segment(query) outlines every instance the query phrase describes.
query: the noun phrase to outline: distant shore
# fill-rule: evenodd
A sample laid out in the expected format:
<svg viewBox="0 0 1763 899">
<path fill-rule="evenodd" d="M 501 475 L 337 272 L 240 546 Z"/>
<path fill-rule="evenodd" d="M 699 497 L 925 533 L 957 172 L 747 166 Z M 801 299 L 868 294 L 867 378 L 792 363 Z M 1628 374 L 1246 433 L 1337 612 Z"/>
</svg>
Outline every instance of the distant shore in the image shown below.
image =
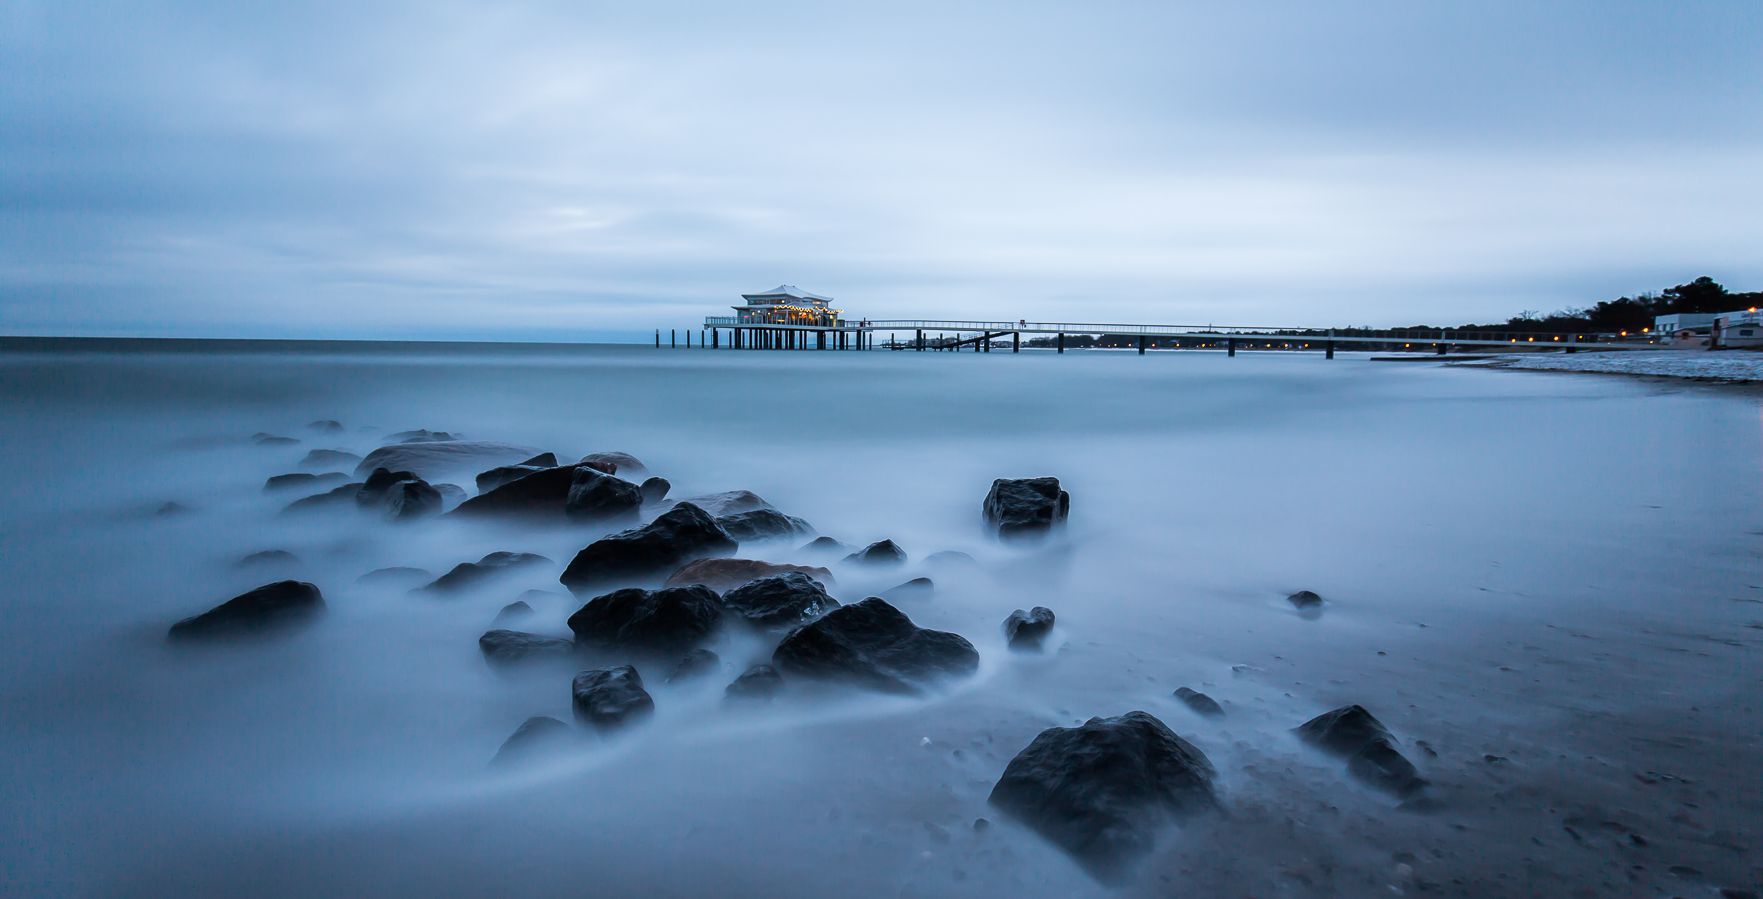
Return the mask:
<svg viewBox="0 0 1763 899">
<path fill-rule="evenodd" d="M 1504 355 L 1491 360 L 1460 363 L 1469 366 L 1523 370 L 1637 376 L 1741 384 L 1763 383 L 1763 352 L 1737 351 L 1712 352 L 1689 350 L 1636 351 L 1535 355 Z"/>
</svg>

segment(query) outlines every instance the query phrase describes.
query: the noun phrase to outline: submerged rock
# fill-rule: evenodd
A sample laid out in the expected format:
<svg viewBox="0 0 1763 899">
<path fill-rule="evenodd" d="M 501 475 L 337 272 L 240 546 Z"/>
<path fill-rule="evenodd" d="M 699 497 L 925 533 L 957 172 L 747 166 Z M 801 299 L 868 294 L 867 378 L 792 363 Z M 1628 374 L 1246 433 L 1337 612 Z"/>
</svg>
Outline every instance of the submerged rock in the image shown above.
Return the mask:
<svg viewBox="0 0 1763 899">
<path fill-rule="evenodd" d="M 300 443 L 300 439 L 272 434 L 264 432 L 257 432 L 251 436 L 252 442 L 258 445 L 269 446 L 275 446 L 294 445 Z"/>
<path fill-rule="evenodd" d="M 628 481 L 584 467 L 578 470 L 569 490 L 564 511 L 572 521 L 603 522 L 636 517 L 643 502 L 639 486 Z"/>
<path fill-rule="evenodd" d="M 339 422 L 335 420 L 316 420 L 307 424 L 309 429 L 322 433 L 341 433 L 344 429 L 343 425 Z"/>
<path fill-rule="evenodd" d="M 929 598 L 934 594 L 935 586 L 933 581 L 927 577 L 916 577 L 883 591 L 881 596 L 892 602 L 904 600 L 920 600 Z"/>
<path fill-rule="evenodd" d="M 674 667 L 665 680 L 667 684 L 686 683 L 704 677 L 719 670 L 721 666 L 721 659 L 716 653 L 708 649 L 698 648 L 687 652 Z"/>
<path fill-rule="evenodd" d="M 1302 590 L 1287 596 L 1288 602 L 1300 610 L 1304 610 L 1320 608 L 1323 604 L 1322 598 L 1317 594 L 1308 590 Z"/>
<path fill-rule="evenodd" d="M 1177 816 L 1217 806 L 1212 784 L 1215 770 L 1204 754 L 1147 712 L 1134 711 L 1118 717 L 1092 718 L 1080 727 L 1047 728 L 1010 762 L 989 796 L 990 803 L 1019 820 L 1071 855 L 1097 880 L 1114 886 L 1126 882 L 1140 861 L 1152 851 L 1159 833 Z"/>
<path fill-rule="evenodd" d="M 752 492 L 744 490 L 737 490 L 697 496 L 684 499 L 681 503 L 694 505 L 713 517 L 721 517 L 761 509 L 773 509 L 770 504 Z"/>
<path fill-rule="evenodd" d="M 851 548 L 845 544 L 829 536 L 820 536 L 801 547 L 799 551 L 824 555 L 841 554 L 847 554 L 851 552 Z"/>
<path fill-rule="evenodd" d="M 1223 717 L 1225 713 L 1221 706 L 1208 695 L 1184 686 L 1174 691 L 1174 696 L 1182 702 L 1191 710 L 1198 714 L 1208 717 Z"/>
<path fill-rule="evenodd" d="M 970 554 L 964 552 L 948 550 L 933 553 L 925 558 L 923 564 L 928 567 L 942 567 L 952 569 L 977 567 L 978 563 Z"/>
<path fill-rule="evenodd" d="M 443 479 L 452 475 L 473 472 L 500 465 L 510 464 L 529 457 L 536 452 L 533 448 L 486 441 L 441 440 L 410 443 L 395 443 L 373 450 L 356 466 L 355 473 L 362 476 L 377 468 L 410 471 L 425 479 Z"/>
<path fill-rule="evenodd" d="M 1307 742 L 1333 755 L 1347 759 L 1349 772 L 1376 787 L 1400 796 L 1409 796 L 1426 785 L 1413 766 L 1396 748 L 1395 738 L 1369 711 L 1356 704 L 1329 711 L 1296 728 L 1296 733 Z"/>
<path fill-rule="evenodd" d="M 427 580 L 432 577 L 431 573 L 424 569 L 405 566 L 396 566 L 376 569 L 366 573 L 357 578 L 357 583 L 368 584 L 395 582 L 408 582 L 420 580 Z"/>
<path fill-rule="evenodd" d="M 677 505 L 646 525 L 614 534 L 591 543 L 574 557 L 560 578 L 562 583 L 578 594 L 607 583 L 651 580 L 698 559 L 731 555 L 738 546 L 705 511 L 689 503 Z"/>
<path fill-rule="evenodd" d="M 555 466 L 544 466 L 522 463 L 521 464 L 501 466 L 476 474 L 474 481 L 478 494 L 486 494 L 504 485 Z"/>
<path fill-rule="evenodd" d="M 461 563 L 423 588 L 427 592 L 454 592 L 473 586 L 500 575 L 541 565 L 552 564 L 552 560 L 537 554 L 501 551 L 488 554 L 476 562 Z"/>
<path fill-rule="evenodd" d="M 460 436 L 444 431 L 432 431 L 425 428 L 398 432 L 389 435 L 388 439 L 401 443 L 411 443 L 449 441 L 454 441 Z"/>
<path fill-rule="evenodd" d="M 627 665 L 613 668 L 586 670 L 576 675 L 572 683 L 572 704 L 577 720 L 603 732 L 615 731 L 642 721 L 653 714 L 654 705 L 635 667 Z"/>
<path fill-rule="evenodd" d="M 492 766 L 504 766 L 524 763 L 560 751 L 573 742 L 574 732 L 566 723 L 548 716 L 534 716 L 527 719 L 503 743 L 491 761 Z"/>
<path fill-rule="evenodd" d="M 1041 536 L 1063 523 L 1069 513 L 1069 494 L 1061 489 L 1057 477 L 995 480 L 983 503 L 983 513 L 986 523 L 999 537 L 1007 539 Z"/>
<path fill-rule="evenodd" d="M 267 479 L 263 488 L 265 492 L 272 492 L 296 489 L 308 489 L 339 484 L 347 481 L 349 477 L 341 472 L 311 473 L 301 472 L 273 476 Z"/>
<path fill-rule="evenodd" d="M 874 597 L 836 609 L 788 634 L 773 653 L 773 664 L 786 674 L 824 680 L 840 681 L 888 693 L 918 694 L 928 685 L 951 678 L 968 676 L 978 669 L 978 654 L 968 641 L 956 634 L 919 628 L 908 617 L 882 599 Z"/>
<path fill-rule="evenodd" d="M 647 471 L 646 467 L 639 459 L 628 453 L 614 451 L 591 453 L 581 458 L 579 464 L 592 465 L 609 474 L 641 474 Z"/>
<path fill-rule="evenodd" d="M 725 691 L 725 701 L 758 702 L 769 702 L 783 687 L 783 679 L 772 665 L 759 664 L 751 667 L 728 685 Z"/>
<path fill-rule="evenodd" d="M 284 514 L 297 514 L 357 506 L 356 496 L 363 484 L 358 482 L 343 483 L 329 491 L 301 498 L 290 503 L 282 509 Z"/>
<path fill-rule="evenodd" d="M 479 647 L 487 663 L 494 667 L 503 668 L 534 660 L 565 658 L 574 653 L 574 646 L 571 640 L 505 629 L 491 629 L 479 637 Z"/>
<path fill-rule="evenodd" d="M 303 467 L 314 468 L 323 468 L 347 466 L 352 466 L 361 461 L 362 457 L 355 453 L 332 449 L 313 449 L 306 454 L 299 464 Z"/>
<path fill-rule="evenodd" d="M 753 625 L 775 629 L 791 628 L 812 621 L 840 605 L 829 595 L 821 583 L 800 572 L 792 571 L 783 574 L 757 578 L 723 595 L 723 606 L 726 611 Z"/>
<path fill-rule="evenodd" d="M 356 492 L 356 503 L 363 508 L 376 509 L 390 520 L 410 520 L 435 515 L 441 511 L 442 499 L 439 491 L 411 472 L 376 468 Z"/>
<path fill-rule="evenodd" d="M 155 515 L 161 517 L 170 517 L 182 515 L 192 511 L 190 507 L 182 503 L 174 501 L 166 501 L 159 506 L 155 511 Z"/>
<path fill-rule="evenodd" d="M 641 483 L 639 490 L 644 503 L 658 503 L 664 500 L 671 487 L 670 482 L 660 477 L 649 477 Z"/>
<path fill-rule="evenodd" d="M 299 560 L 297 556 L 287 551 L 277 549 L 260 551 L 249 554 L 240 559 L 238 563 L 239 567 L 252 567 L 290 565 L 298 564 Z"/>
<path fill-rule="evenodd" d="M 861 550 L 848 555 L 844 561 L 852 563 L 870 565 L 899 565 L 906 562 L 908 556 L 890 539 L 874 542 Z"/>
<path fill-rule="evenodd" d="M 674 655 L 696 647 L 712 635 L 721 624 L 724 606 L 716 593 L 699 584 L 651 591 L 638 588 L 621 589 L 592 599 L 569 618 L 567 623 L 580 645 L 616 649 L 631 650 L 659 655 Z"/>
<path fill-rule="evenodd" d="M 1400 753 L 1390 739 L 1379 739 L 1368 743 L 1348 759 L 1348 769 L 1350 773 L 1373 786 L 1400 797 L 1408 797 L 1424 788 L 1427 782 L 1419 776 L 1416 767 Z"/>
<path fill-rule="evenodd" d="M 749 542 L 810 534 L 814 532 L 813 527 L 805 520 L 770 509 L 758 509 L 717 518 L 717 523 L 734 539 L 741 542 Z"/>
<path fill-rule="evenodd" d="M 1020 609 L 1014 610 L 1002 624 L 1009 648 L 1018 651 L 1039 651 L 1046 636 L 1053 628 L 1055 621 L 1055 614 L 1046 607 L 1037 606 L 1026 612 Z"/>
<path fill-rule="evenodd" d="M 533 608 L 525 600 L 518 600 L 501 607 L 491 624 L 500 625 L 515 623 L 529 619 L 535 614 Z"/>
<path fill-rule="evenodd" d="M 323 612 L 325 605 L 321 592 L 311 583 L 287 580 L 265 585 L 238 596 L 206 612 L 181 620 L 170 627 L 168 635 L 173 640 L 201 639 L 268 632 L 308 622 Z"/>
<path fill-rule="evenodd" d="M 831 573 L 825 568 L 734 558 L 714 558 L 695 561 L 684 566 L 667 578 L 665 586 L 677 586 L 695 583 L 704 585 L 714 590 L 724 591 L 741 586 L 759 578 L 792 572 L 799 572 L 824 583 L 832 581 Z"/>
</svg>

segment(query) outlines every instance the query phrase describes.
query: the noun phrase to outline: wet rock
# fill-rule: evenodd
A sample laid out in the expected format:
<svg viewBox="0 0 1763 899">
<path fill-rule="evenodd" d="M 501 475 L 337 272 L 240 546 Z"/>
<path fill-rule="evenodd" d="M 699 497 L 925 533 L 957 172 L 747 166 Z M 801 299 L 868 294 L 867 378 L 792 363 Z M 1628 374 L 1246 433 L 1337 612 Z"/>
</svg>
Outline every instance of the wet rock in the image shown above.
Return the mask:
<svg viewBox="0 0 1763 899">
<path fill-rule="evenodd" d="M 325 605 L 321 592 L 311 583 L 286 580 L 265 585 L 238 596 L 204 613 L 181 620 L 170 627 L 168 635 L 172 640 L 188 640 L 263 633 L 285 629 L 311 621 L 324 611 Z"/>
<path fill-rule="evenodd" d="M 466 491 L 458 485 L 450 483 L 438 483 L 431 485 L 438 493 L 441 498 L 444 507 L 456 506 L 469 497 Z"/>
<path fill-rule="evenodd" d="M 531 466 L 542 468 L 557 467 L 559 463 L 556 456 L 553 452 L 544 452 L 535 455 L 519 463 L 521 465 Z"/>
<path fill-rule="evenodd" d="M 983 512 L 986 523 L 1001 538 L 1010 539 L 1041 536 L 1064 523 L 1069 513 L 1069 494 L 1061 489 L 1057 477 L 1039 477 L 1023 479 L 995 479 L 984 501 Z"/>
<path fill-rule="evenodd" d="M 299 560 L 295 555 L 287 551 L 278 549 L 260 551 L 249 554 L 240 559 L 238 563 L 239 567 L 267 567 L 293 565 L 298 564 Z"/>
<path fill-rule="evenodd" d="M 1318 594 L 1308 590 L 1301 590 L 1286 597 L 1289 603 L 1300 610 L 1319 609 L 1324 602 Z"/>
<path fill-rule="evenodd" d="M 641 483 L 639 490 L 644 503 L 658 503 L 664 500 L 671 487 L 670 482 L 660 477 L 649 477 Z"/>
<path fill-rule="evenodd" d="M 1047 634 L 1051 631 L 1055 622 L 1055 615 L 1049 608 L 1037 606 L 1030 611 L 1014 610 L 1003 623 L 1003 629 L 1010 649 L 1018 651 L 1039 651 Z"/>
<path fill-rule="evenodd" d="M 533 609 L 525 600 L 517 600 L 504 606 L 499 610 L 492 623 L 496 625 L 503 625 L 517 623 L 529 619 L 535 614 Z"/>
<path fill-rule="evenodd" d="M 635 667 L 627 665 L 614 668 L 586 670 L 577 674 L 572 683 L 572 704 L 577 720 L 603 732 L 615 731 L 640 722 L 653 714 L 654 705 Z"/>
<path fill-rule="evenodd" d="M 891 602 L 929 599 L 934 594 L 935 586 L 933 581 L 927 577 L 917 577 L 883 591 L 881 596 Z"/>
<path fill-rule="evenodd" d="M 607 583 L 641 581 L 660 577 L 698 559 L 731 555 L 738 546 L 705 511 L 689 503 L 681 503 L 664 513 L 648 524 L 605 537 L 588 545 L 574 557 L 560 578 L 562 583 L 578 594 Z"/>
<path fill-rule="evenodd" d="M 376 468 L 409 471 L 425 479 L 443 480 L 457 474 L 466 474 L 501 465 L 507 465 L 532 456 L 535 452 L 533 448 L 486 441 L 447 440 L 410 443 L 396 443 L 373 450 L 356 466 L 355 473 L 364 476 Z"/>
<path fill-rule="evenodd" d="M 868 565 L 899 565 L 906 562 L 908 556 L 892 540 L 888 539 L 873 543 L 861 550 L 848 555 L 844 561 L 852 563 Z"/>
<path fill-rule="evenodd" d="M 1208 695 L 1184 686 L 1175 690 L 1173 695 L 1187 706 L 1192 711 L 1206 717 L 1223 717 L 1225 713 L 1221 706 Z"/>
<path fill-rule="evenodd" d="M 851 548 L 845 544 L 829 536 L 820 536 L 801 547 L 799 551 L 824 555 L 841 554 L 847 554 L 851 552 Z"/>
<path fill-rule="evenodd" d="M 1375 787 L 1402 797 L 1410 796 L 1426 785 L 1414 767 L 1396 748 L 1396 741 L 1387 728 L 1362 706 L 1352 705 L 1325 713 L 1300 726 L 1296 731 L 1304 740 L 1331 754 L 1347 759 L 1349 772 Z"/>
<path fill-rule="evenodd" d="M 431 578 L 431 573 L 421 568 L 401 566 L 376 569 L 366 573 L 357 578 L 357 583 L 367 584 L 424 581 Z"/>
<path fill-rule="evenodd" d="M 968 641 L 956 634 L 919 628 L 909 618 L 881 598 L 874 597 L 836 609 L 786 635 L 773 654 L 773 664 L 787 675 L 848 683 L 888 693 L 919 694 L 927 685 L 951 678 L 971 675 L 978 667 L 978 654 Z"/>
<path fill-rule="evenodd" d="M 651 590 L 627 588 L 593 598 L 569 618 L 567 623 L 580 645 L 664 655 L 676 655 L 696 647 L 709 638 L 721 624 L 724 606 L 716 593 L 700 585 Z"/>
<path fill-rule="evenodd" d="M 698 648 L 686 653 L 675 666 L 667 677 L 665 682 L 669 684 L 686 683 L 699 679 L 720 670 L 722 660 L 716 653 L 708 649 Z"/>
<path fill-rule="evenodd" d="M 340 472 L 329 472 L 317 474 L 301 472 L 273 476 L 267 479 L 263 488 L 265 492 L 274 492 L 297 489 L 310 489 L 340 484 L 348 481 L 348 476 Z"/>
<path fill-rule="evenodd" d="M 759 664 L 751 667 L 728 685 L 725 691 L 725 701 L 754 702 L 768 702 L 782 689 L 784 681 L 780 675 L 772 665 Z"/>
<path fill-rule="evenodd" d="M 358 506 L 356 497 L 363 484 L 359 482 L 350 482 L 338 486 L 329 491 L 301 498 L 287 505 L 283 510 L 283 514 L 296 514 L 354 507 Z"/>
<path fill-rule="evenodd" d="M 573 742 L 574 732 L 566 723 L 548 716 L 534 716 L 527 719 L 503 743 L 491 761 L 492 766 L 505 766 L 521 764 L 561 751 Z"/>
<path fill-rule="evenodd" d="M 462 516 L 486 515 L 501 516 L 561 516 L 568 502 L 570 491 L 580 470 L 578 466 L 545 468 L 518 466 L 503 466 L 478 475 L 480 494 L 465 501 L 453 513 Z M 601 477 L 600 473 L 587 470 L 590 475 Z"/>
<path fill-rule="evenodd" d="M 717 523 L 734 539 L 740 542 L 749 542 L 811 534 L 815 531 L 809 523 L 800 518 L 783 514 L 773 509 L 758 509 L 717 518 Z"/>
<path fill-rule="evenodd" d="M 343 425 L 339 422 L 334 420 L 318 420 L 308 423 L 307 427 L 312 430 L 321 433 L 341 433 L 344 429 Z"/>
<path fill-rule="evenodd" d="M 542 565 L 552 564 L 552 560 L 537 554 L 501 551 L 488 554 L 476 562 L 461 563 L 423 588 L 427 592 L 443 593 L 456 592 L 505 574 Z"/>
<path fill-rule="evenodd" d="M 399 432 L 389 435 L 388 439 L 400 443 L 410 443 L 452 441 L 458 439 L 458 435 L 443 431 L 433 431 L 426 429 L 417 429 Z"/>
<path fill-rule="evenodd" d="M 300 443 L 300 439 L 270 434 L 263 431 L 252 435 L 251 440 L 254 444 L 265 446 L 276 446 L 295 445 Z"/>
<path fill-rule="evenodd" d="M 714 590 L 724 591 L 741 586 L 759 578 L 793 572 L 798 572 L 825 583 L 832 581 L 831 573 L 825 568 L 734 558 L 703 559 L 687 564 L 667 578 L 665 586 L 678 586 L 695 583 L 707 586 Z"/>
<path fill-rule="evenodd" d="M 609 461 L 597 460 L 581 461 L 577 463 L 577 467 L 591 469 L 607 475 L 615 475 L 617 471 L 617 467 L 615 463 Z"/>
<path fill-rule="evenodd" d="M 622 473 L 626 475 L 641 474 L 647 471 L 646 467 L 639 459 L 628 453 L 614 451 L 590 453 L 580 459 L 580 464 L 592 465 L 609 474 L 617 474 Z M 610 465 L 609 469 L 599 467 L 603 465 Z"/>
<path fill-rule="evenodd" d="M 381 504 L 392 487 L 400 482 L 420 480 L 414 473 L 407 471 L 393 471 L 383 468 L 375 468 L 357 490 L 356 499 L 360 506 L 370 508 Z"/>
<path fill-rule="evenodd" d="M 773 508 L 770 504 L 752 492 L 744 490 L 737 490 L 720 493 L 695 496 L 681 501 L 698 507 L 712 517 L 720 517 L 760 509 L 769 509 Z"/>
<path fill-rule="evenodd" d="M 584 467 L 578 470 L 569 490 L 564 511 L 572 521 L 605 522 L 636 518 L 642 504 L 640 488 L 631 482 Z"/>
<path fill-rule="evenodd" d="M 1367 744 L 1348 759 L 1348 769 L 1350 773 L 1373 786 L 1400 797 L 1407 797 L 1421 790 L 1426 784 L 1410 761 L 1400 753 L 1389 739 L 1378 739 Z"/>
<path fill-rule="evenodd" d="M 502 486 L 530 475 L 557 466 L 543 466 L 524 463 L 501 466 L 479 473 L 475 476 L 474 483 L 479 494 L 486 494 Z"/>
<path fill-rule="evenodd" d="M 972 556 L 965 552 L 945 550 L 930 554 L 924 560 L 924 564 L 928 567 L 942 567 L 952 569 L 977 567 L 978 563 Z"/>
<path fill-rule="evenodd" d="M 570 640 L 505 629 L 491 629 L 479 637 L 479 647 L 487 663 L 493 667 L 504 668 L 535 660 L 566 658 L 574 653 L 574 645 Z"/>
<path fill-rule="evenodd" d="M 159 517 L 169 517 L 180 516 L 188 513 L 193 510 L 187 505 L 174 501 L 166 501 L 156 508 L 154 514 Z"/>
<path fill-rule="evenodd" d="M 329 468 L 353 466 L 361 461 L 362 457 L 355 453 L 332 449 L 313 449 L 306 454 L 299 463 L 302 467 L 311 468 Z"/>
<path fill-rule="evenodd" d="M 380 467 L 373 471 L 357 491 L 355 500 L 362 508 L 375 509 L 390 520 L 412 520 L 437 514 L 441 511 L 442 499 L 439 491 L 412 473 L 404 471 L 393 472 Z"/>
<path fill-rule="evenodd" d="M 821 583 L 801 572 L 792 571 L 781 574 L 758 578 L 726 593 L 723 597 L 724 610 L 755 626 L 773 629 L 792 628 L 813 620 L 838 607 L 839 603 L 828 594 Z"/>
<path fill-rule="evenodd" d="M 1147 712 L 1134 711 L 1118 717 L 1092 718 L 1080 727 L 1046 729 L 1009 763 L 990 795 L 989 803 L 1019 820 L 1072 856 L 1096 879 L 1111 886 L 1126 883 L 1139 863 L 1153 850 L 1159 833 L 1179 816 L 1216 807 L 1212 783 L 1216 772 L 1204 754 Z"/>
</svg>

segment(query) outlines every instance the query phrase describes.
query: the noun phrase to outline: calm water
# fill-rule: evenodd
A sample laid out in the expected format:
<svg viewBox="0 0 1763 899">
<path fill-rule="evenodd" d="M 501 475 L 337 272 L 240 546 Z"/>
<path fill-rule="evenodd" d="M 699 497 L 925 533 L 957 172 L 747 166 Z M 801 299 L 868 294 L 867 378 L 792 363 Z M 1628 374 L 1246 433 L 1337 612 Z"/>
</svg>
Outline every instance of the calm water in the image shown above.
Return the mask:
<svg viewBox="0 0 1763 899">
<path fill-rule="evenodd" d="M 1758 648 L 1763 636 L 1763 416 L 1757 395 L 1622 379 L 1495 372 L 1302 355 L 770 353 L 607 347 L 11 341 L 0 345 L 1 582 L 12 649 L 0 657 L 0 776 L 6 800 L 0 855 L 6 894 L 521 894 L 792 896 L 1084 895 L 1104 892 L 1057 850 L 988 809 L 984 798 L 1006 762 L 1042 728 L 1141 708 L 1158 715 L 1213 759 L 1228 813 L 1173 830 L 1128 895 L 1337 895 L 1702 894 L 1763 879 L 1754 841 L 1762 810 Z M 710 692 L 655 690 L 659 715 L 647 728 L 557 764 L 509 773 L 485 770 L 499 743 L 530 714 L 569 718 L 569 665 L 508 676 L 487 670 L 474 643 L 500 606 L 536 587 L 537 630 L 566 633 L 558 569 L 597 532 L 433 521 L 398 527 L 357 515 L 290 519 L 261 485 L 316 447 L 368 452 L 389 432 L 422 426 L 558 452 L 630 451 L 673 482 L 675 497 L 745 487 L 851 545 L 893 537 L 916 561 L 892 576 L 836 568 L 835 596 L 850 601 L 919 573 L 916 559 L 947 548 L 974 554 L 979 571 L 938 577 L 937 595 L 900 604 L 920 624 L 964 633 L 983 654 L 980 676 L 930 700 L 787 701 L 762 711 L 729 711 Z M 192 654 L 165 645 L 165 626 L 269 579 L 237 561 L 262 549 L 288 549 L 330 603 L 320 624 L 280 641 Z M 1291 737 L 1293 725 L 1349 701 L 1378 713 L 1437 787 L 1438 810 L 1406 813 Z M 983 539 L 977 510 L 993 477 L 1058 475 L 1074 497 L 1067 535 L 1035 550 L 1004 549 Z M 560 564 L 445 601 L 355 581 L 382 565 L 446 568 L 496 549 L 540 552 Z M 998 624 L 1013 609 L 1041 603 L 1058 612 L 1057 653 L 1017 659 L 1004 653 Z M 1169 695 L 1182 684 L 1206 690 L 1230 711 L 1221 723 L 1193 717 Z M 1306 587 L 1330 600 L 1320 618 L 1299 617 L 1282 597 Z M 797 558 L 788 543 L 742 550 L 777 562 Z M 301 438 L 298 446 L 254 446 L 259 430 Z M 340 419 L 344 434 L 315 434 L 312 419 Z M 167 500 L 192 511 L 155 517 Z"/>
</svg>

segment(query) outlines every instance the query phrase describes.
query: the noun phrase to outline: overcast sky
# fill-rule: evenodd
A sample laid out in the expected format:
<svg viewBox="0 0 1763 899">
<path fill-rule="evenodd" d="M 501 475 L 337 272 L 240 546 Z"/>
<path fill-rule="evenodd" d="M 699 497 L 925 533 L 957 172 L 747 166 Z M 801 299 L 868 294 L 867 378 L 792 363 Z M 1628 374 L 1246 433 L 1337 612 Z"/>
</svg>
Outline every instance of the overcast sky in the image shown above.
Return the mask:
<svg viewBox="0 0 1763 899">
<path fill-rule="evenodd" d="M 1712 275 L 1735 289 L 1763 289 L 1763 3 L 1618 2 L 870 3 L 279 3 L 10 1 L 0 4 L 0 334 L 572 339 L 620 337 L 692 322 L 782 281 L 835 297 L 854 315 L 1297 325 L 1454 323 L 1580 304 Z"/>
</svg>

